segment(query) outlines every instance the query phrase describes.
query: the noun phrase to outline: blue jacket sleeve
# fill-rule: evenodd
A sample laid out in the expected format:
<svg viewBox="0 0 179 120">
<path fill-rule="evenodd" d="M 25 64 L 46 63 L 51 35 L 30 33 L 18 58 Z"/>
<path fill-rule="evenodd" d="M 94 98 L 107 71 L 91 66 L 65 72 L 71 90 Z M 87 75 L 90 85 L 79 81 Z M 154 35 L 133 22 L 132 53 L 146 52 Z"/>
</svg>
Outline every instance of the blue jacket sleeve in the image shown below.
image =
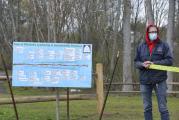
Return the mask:
<svg viewBox="0 0 179 120">
<path fill-rule="evenodd" d="M 169 66 L 173 65 L 173 55 L 170 49 L 168 44 L 166 43 L 163 45 L 165 46 L 164 50 L 165 48 L 164 53 L 164 58 L 162 60 L 154 61 L 153 62 L 154 64 L 165 65 Z"/>
<path fill-rule="evenodd" d="M 138 46 L 136 51 L 136 55 L 134 60 L 135 64 L 135 67 L 139 69 L 143 69 L 144 67 L 143 68 L 143 63 L 140 58 L 140 46 Z"/>
</svg>

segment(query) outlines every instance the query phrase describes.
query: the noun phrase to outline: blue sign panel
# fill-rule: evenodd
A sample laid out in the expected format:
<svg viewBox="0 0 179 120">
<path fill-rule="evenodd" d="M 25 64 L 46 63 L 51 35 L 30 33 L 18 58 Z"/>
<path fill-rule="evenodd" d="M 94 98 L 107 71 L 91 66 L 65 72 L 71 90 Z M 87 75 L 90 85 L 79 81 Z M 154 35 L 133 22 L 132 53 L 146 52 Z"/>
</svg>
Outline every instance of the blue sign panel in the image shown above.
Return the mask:
<svg viewBox="0 0 179 120">
<path fill-rule="evenodd" d="M 12 85 L 15 86 L 23 86 L 25 87 L 29 86 L 44 87 L 71 87 L 86 88 L 90 88 L 91 86 L 92 74 L 92 45 L 90 44 L 79 44 L 57 43 L 47 43 L 25 42 L 14 42 L 13 45 L 13 70 Z"/>
</svg>

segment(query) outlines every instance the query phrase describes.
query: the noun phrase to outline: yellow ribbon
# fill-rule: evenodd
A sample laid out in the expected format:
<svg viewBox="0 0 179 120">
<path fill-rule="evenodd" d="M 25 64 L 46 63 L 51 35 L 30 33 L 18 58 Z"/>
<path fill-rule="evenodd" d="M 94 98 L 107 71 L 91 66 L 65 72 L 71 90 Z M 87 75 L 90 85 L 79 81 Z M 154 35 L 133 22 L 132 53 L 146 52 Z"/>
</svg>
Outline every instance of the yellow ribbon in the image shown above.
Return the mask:
<svg viewBox="0 0 179 120">
<path fill-rule="evenodd" d="M 160 65 L 152 64 L 151 64 L 149 68 L 149 69 L 153 69 L 166 71 L 175 72 L 179 72 L 179 67 L 167 66 Z"/>
</svg>

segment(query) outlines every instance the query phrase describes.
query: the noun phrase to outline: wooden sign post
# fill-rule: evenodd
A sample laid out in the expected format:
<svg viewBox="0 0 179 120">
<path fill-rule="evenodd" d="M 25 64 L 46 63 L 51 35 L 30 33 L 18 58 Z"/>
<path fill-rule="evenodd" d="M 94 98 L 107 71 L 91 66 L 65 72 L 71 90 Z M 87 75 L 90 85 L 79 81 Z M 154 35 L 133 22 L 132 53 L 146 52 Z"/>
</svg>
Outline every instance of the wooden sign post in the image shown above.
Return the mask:
<svg viewBox="0 0 179 120">
<path fill-rule="evenodd" d="M 103 106 L 104 98 L 104 87 L 103 83 L 104 85 L 103 80 L 103 65 L 101 63 L 97 63 L 96 66 L 96 72 L 97 76 L 96 81 L 96 87 L 97 101 L 97 110 L 100 115 Z"/>
</svg>

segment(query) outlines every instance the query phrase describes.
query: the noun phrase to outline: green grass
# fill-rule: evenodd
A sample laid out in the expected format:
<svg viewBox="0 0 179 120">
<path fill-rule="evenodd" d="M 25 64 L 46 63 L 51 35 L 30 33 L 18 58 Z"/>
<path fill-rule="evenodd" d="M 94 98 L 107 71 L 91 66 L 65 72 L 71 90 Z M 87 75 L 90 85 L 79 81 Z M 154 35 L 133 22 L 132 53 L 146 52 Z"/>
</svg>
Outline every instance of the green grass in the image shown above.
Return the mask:
<svg viewBox="0 0 179 120">
<path fill-rule="evenodd" d="M 143 120 L 143 108 L 141 98 L 140 96 L 129 97 L 125 96 L 118 96 L 114 97 L 110 96 L 107 103 L 103 118 L 103 120 Z M 18 104 L 17 106 L 19 114 L 20 120 L 55 120 L 55 108 L 56 102 L 44 102 L 42 103 L 38 103 Z M 98 116 L 96 108 L 96 100 L 80 100 L 76 101 L 70 101 L 70 114 L 71 120 L 98 120 Z M 169 97 L 168 100 L 168 104 L 171 117 L 171 120 L 179 120 L 179 98 Z M 15 120 L 14 112 L 13 109 L 12 105 L 0 105 L 0 120 Z M 66 120 L 66 102 L 62 101 L 64 102 L 60 102 L 60 120 Z M 157 108 L 156 97 L 153 97 L 153 107 L 154 120 L 160 120 L 159 112 L 158 112 Z"/>
</svg>

